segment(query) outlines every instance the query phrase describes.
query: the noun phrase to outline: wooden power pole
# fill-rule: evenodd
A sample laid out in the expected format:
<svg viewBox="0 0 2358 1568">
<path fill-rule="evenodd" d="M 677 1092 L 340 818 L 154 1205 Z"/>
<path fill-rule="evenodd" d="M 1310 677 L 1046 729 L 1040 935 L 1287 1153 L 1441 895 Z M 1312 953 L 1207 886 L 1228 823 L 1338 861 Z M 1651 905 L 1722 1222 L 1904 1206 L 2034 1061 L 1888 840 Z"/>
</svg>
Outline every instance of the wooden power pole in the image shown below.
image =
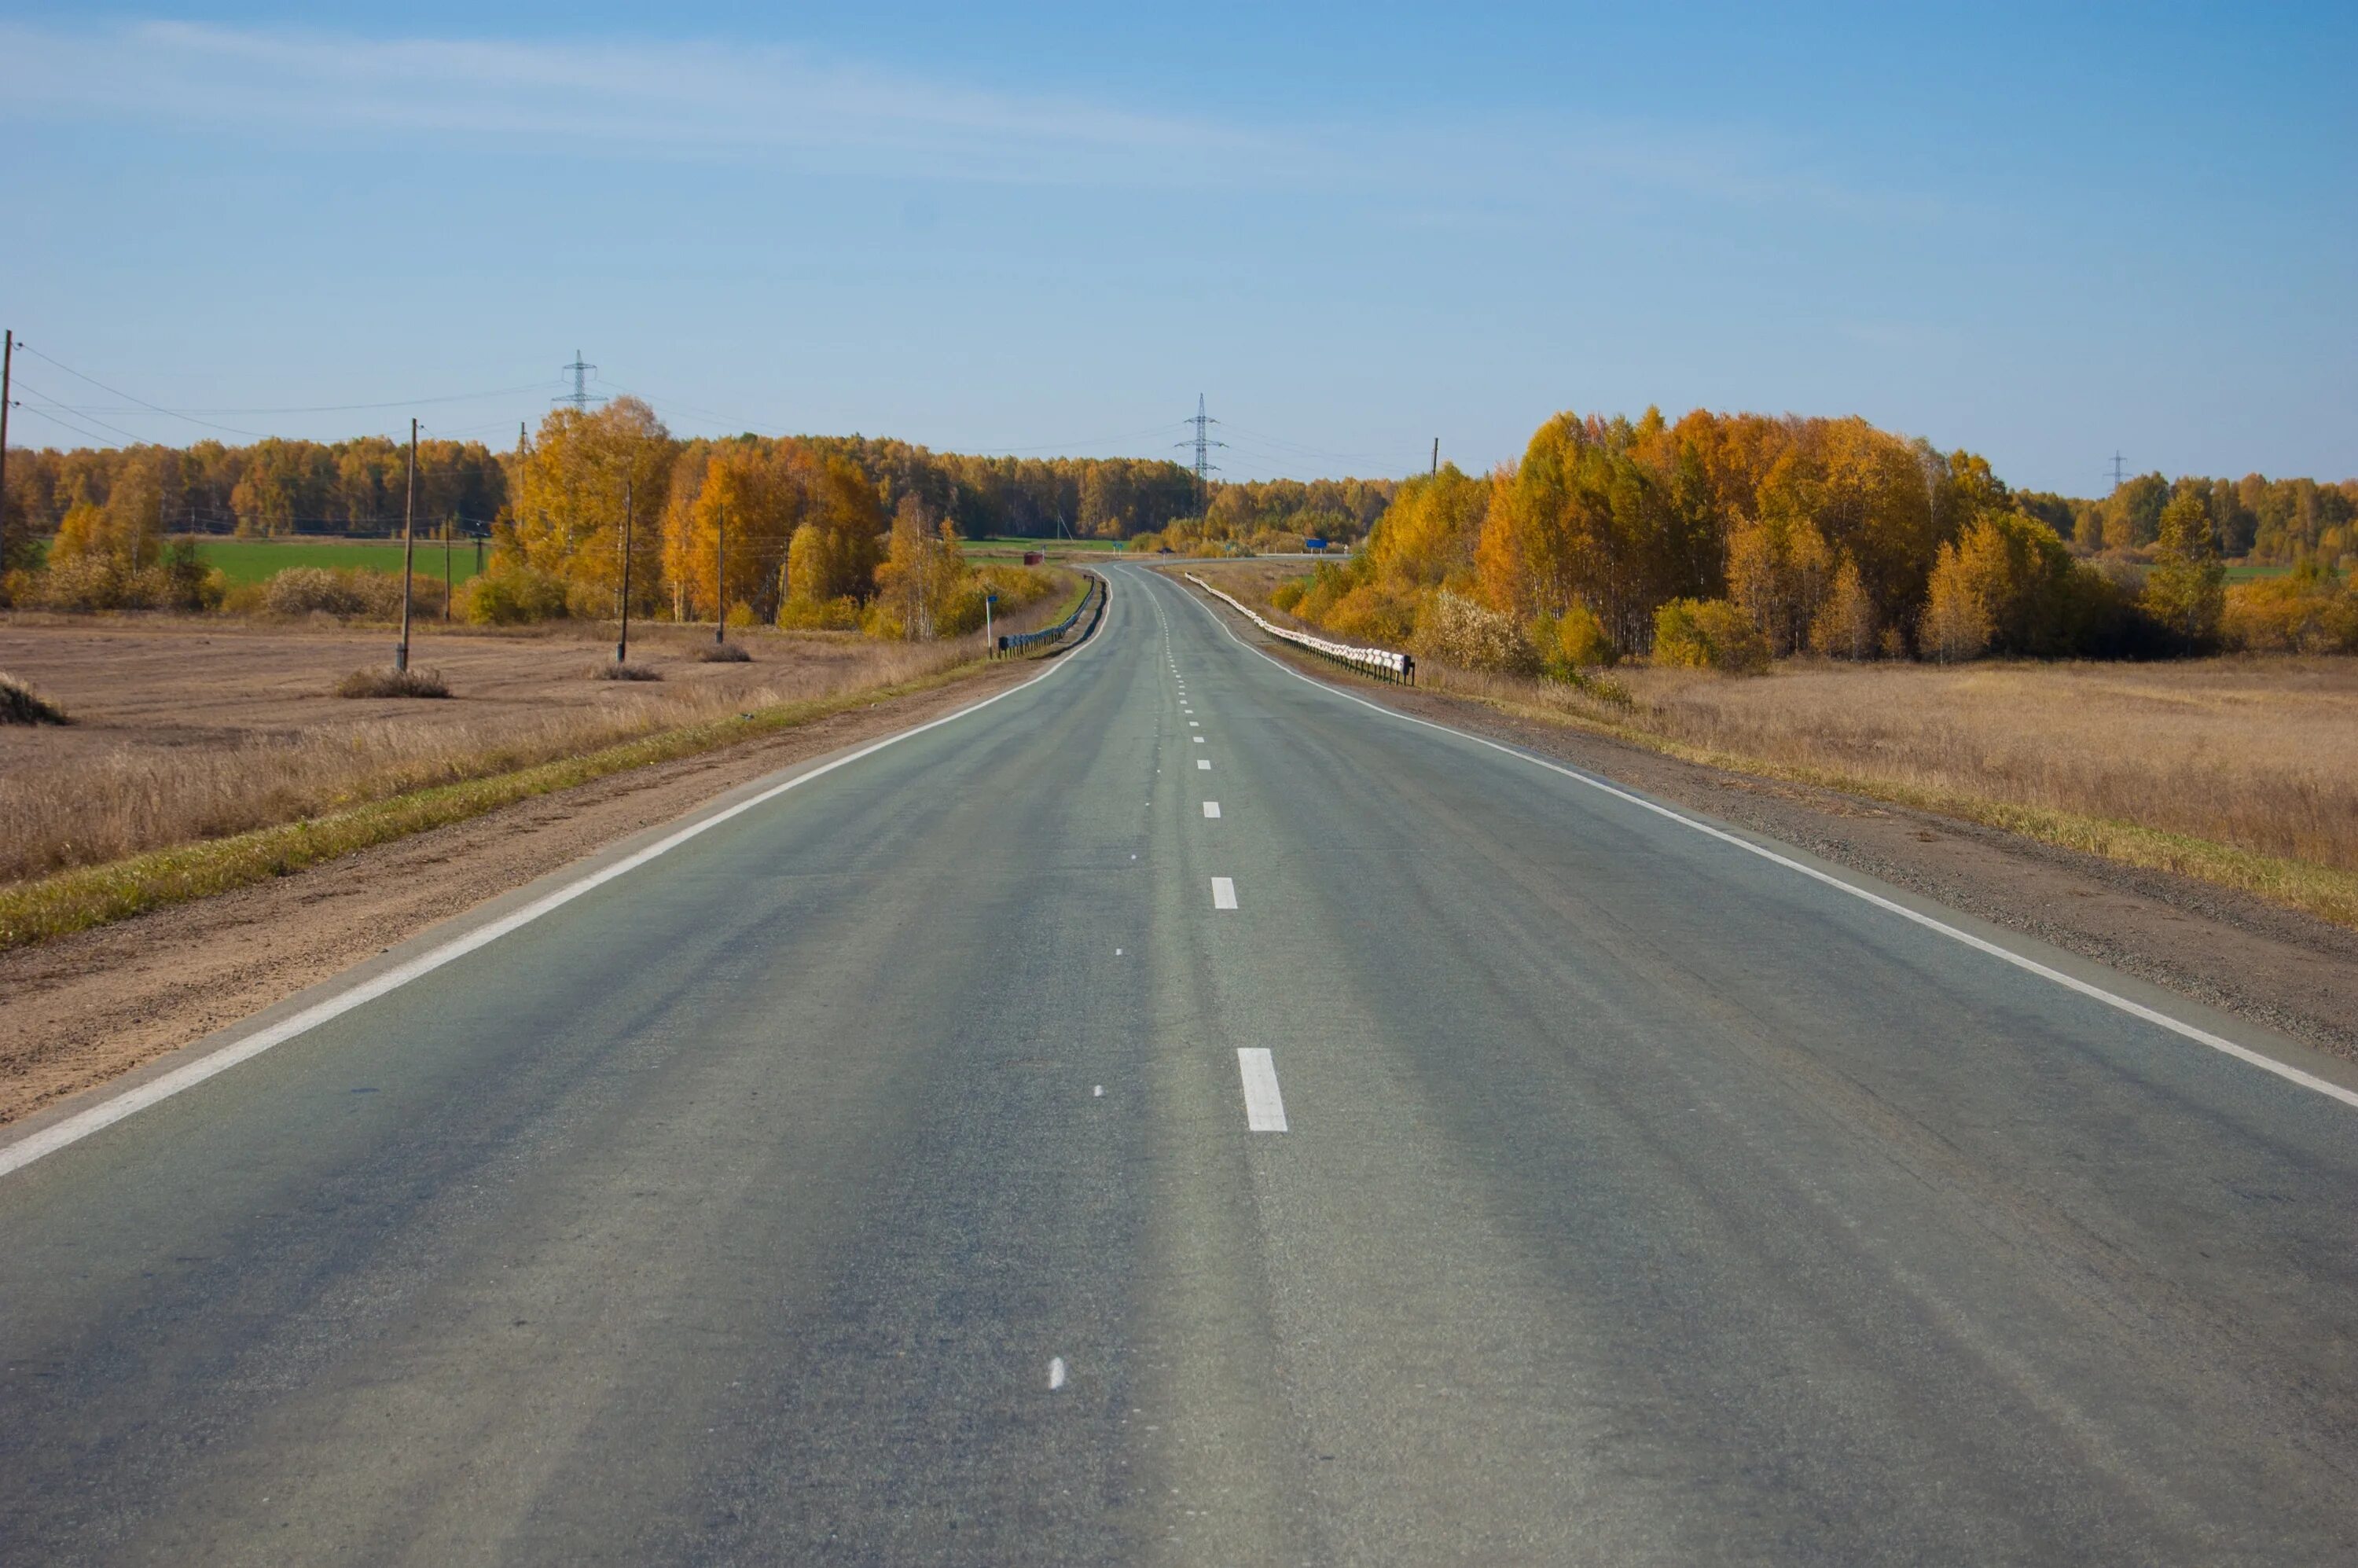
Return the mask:
<svg viewBox="0 0 2358 1568">
<path fill-rule="evenodd" d="M 620 613 L 620 631 L 616 651 L 616 665 L 627 664 L 627 651 L 632 549 L 633 513 L 633 495 L 631 482 L 626 480 L 624 528 L 622 551 L 622 589 Z"/>
<path fill-rule="evenodd" d="M 716 622 L 715 642 L 717 646 L 724 643 L 727 605 L 725 587 L 725 534 L 726 517 L 725 503 L 716 503 Z"/>
<path fill-rule="evenodd" d="M 412 595 L 414 567 L 414 518 L 416 485 L 416 449 L 418 421 L 413 416 L 407 463 L 407 484 L 405 506 L 404 535 L 405 546 L 401 634 L 396 655 L 395 672 L 406 672 L 409 661 L 412 619 Z"/>
<path fill-rule="evenodd" d="M 13 360 L 13 330 L 8 330 L 0 341 L 0 573 L 5 570 L 6 486 L 5 481 L 7 422 Z"/>
</svg>

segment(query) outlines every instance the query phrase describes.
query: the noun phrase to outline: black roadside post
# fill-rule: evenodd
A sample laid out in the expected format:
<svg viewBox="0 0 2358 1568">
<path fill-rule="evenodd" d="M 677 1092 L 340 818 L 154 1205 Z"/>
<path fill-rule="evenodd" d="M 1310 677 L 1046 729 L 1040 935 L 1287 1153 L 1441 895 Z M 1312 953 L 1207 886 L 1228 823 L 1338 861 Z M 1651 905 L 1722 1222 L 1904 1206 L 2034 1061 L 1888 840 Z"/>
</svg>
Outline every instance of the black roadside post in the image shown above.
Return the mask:
<svg viewBox="0 0 2358 1568">
<path fill-rule="evenodd" d="M 626 481 L 624 531 L 622 544 L 622 560 L 620 626 L 615 662 L 620 665 L 627 663 L 627 654 L 633 523 L 633 495 L 631 482 Z"/>
</svg>

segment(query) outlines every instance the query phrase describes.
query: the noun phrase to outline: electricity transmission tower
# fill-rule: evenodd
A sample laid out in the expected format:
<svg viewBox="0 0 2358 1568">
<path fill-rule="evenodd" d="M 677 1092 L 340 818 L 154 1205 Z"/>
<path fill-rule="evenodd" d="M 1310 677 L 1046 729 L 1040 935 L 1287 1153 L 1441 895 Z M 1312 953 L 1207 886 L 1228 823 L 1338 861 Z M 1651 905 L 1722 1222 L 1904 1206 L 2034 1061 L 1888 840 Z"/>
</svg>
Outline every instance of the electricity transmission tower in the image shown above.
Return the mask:
<svg viewBox="0 0 2358 1568">
<path fill-rule="evenodd" d="M 2123 456 L 2116 450 L 2111 460 L 2113 486 L 2116 492 L 2124 482 Z"/>
<path fill-rule="evenodd" d="M 1189 422 L 1195 426 L 1195 437 L 1174 445 L 1181 449 L 1192 448 L 1194 454 L 1193 467 L 1195 477 L 1198 516 L 1202 515 L 1206 508 L 1209 475 L 1218 470 L 1209 462 L 1209 450 L 1214 448 L 1224 448 L 1228 443 L 1208 437 L 1207 427 L 1220 423 L 1206 415 L 1204 395 L 1199 393 L 1198 412 Z"/>
<path fill-rule="evenodd" d="M 573 378 L 573 392 L 557 398 L 556 402 L 571 404 L 579 411 L 585 411 L 590 405 L 607 400 L 601 395 L 589 394 L 586 389 L 587 379 L 597 371 L 598 367 L 584 362 L 580 351 L 577 349 L 576 361 L 560 368 Z"/>
</svg>

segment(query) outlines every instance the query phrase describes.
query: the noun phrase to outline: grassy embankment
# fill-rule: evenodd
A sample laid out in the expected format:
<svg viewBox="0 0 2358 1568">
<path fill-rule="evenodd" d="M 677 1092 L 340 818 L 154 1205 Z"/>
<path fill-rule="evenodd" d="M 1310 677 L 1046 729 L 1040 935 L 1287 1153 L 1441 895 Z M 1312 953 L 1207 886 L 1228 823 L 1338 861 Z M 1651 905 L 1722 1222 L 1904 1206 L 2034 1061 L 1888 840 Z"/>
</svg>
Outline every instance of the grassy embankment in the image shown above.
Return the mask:
<svg viewBox="0 0 2358 1568">
<path fill-rule="evenodd" d="M 708 752 L 860 707 L 959 681 L 990 667 L 967 644 L 879 644 L 856 670 L 834 673 L 819 689 L 795 690 L 790 678 L 764 692 L 749 713 L 731 697 L 688 697 L 630 714 L 557 713 L 521 731 L 510 718 L 413 732 L 387 724 L 371 745 L 342 733 L 188 761 L 164 786 L 144 770 L 87 773 L 49 792 L 55 799 L 20 802 L 49 827 L 49 836 L 91 832 L 95 822 L 113 834 L 168 841 L 157 848 L 0 886 L 0 951 L 254 883 L 526 799 L 642 767 Z M 1048 611 L 1025 614 L 1023 622 L 1054 623 L 1081 601 L 1087 583 L 1078 582 Z M 287 819 L 219 836 L 208 829 L 233 813 L 276 815 Z M 18 860 L 71 847 L 20 842 Z"/>
<path fill-rule="evenodd" d="M 2358 925 L 2358 660 L 2244 657 L 2140 665 L 1984 663 L 1955 666 L 1790 660 L 1762 679 L 1728 678 L 1694 671 L 1624 667 L 1610 677 L 1627 701 L 1549 682 L 1420 664 L 1422 687 L 1480 702 L 1507 714 L 1578 727 L 1671 756 L 1736 773 L 1812 785 L 1975 822 L 2128 864 L 2168 871 L 2244 891 L 2344 925 Z M 1225 574 L 1217 580 L 1269 614 L 1267 570 Z"/>
</svg>

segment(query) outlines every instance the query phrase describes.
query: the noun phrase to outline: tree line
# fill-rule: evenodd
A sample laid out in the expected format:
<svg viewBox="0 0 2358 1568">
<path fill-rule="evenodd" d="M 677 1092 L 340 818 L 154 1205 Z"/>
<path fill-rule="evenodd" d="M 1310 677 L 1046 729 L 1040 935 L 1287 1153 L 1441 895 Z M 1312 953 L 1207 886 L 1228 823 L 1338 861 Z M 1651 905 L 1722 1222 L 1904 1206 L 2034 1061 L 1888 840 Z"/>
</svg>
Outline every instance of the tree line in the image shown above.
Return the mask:
<svg viewBox="0 0 2358 1568">
<path fill-rule="evenodd" d="M 1358 556 L 1286 588 L 1279 605 L 1341 635 L 1412 647 L 1466 663 L 1569 673 L 1631 654 L 1746 669 L 1801 651 L 1837 657 L 2140 656 L 2221 646 L 2358 646 L 2358 604 L 2336 577 L 2332 557 L 2347 546 L 2352 486 L 2254 483 L 2248 535 L 2222 528 L 2223 491 L 2242 506 L 2247 489 L 2202 480 L 2131 486 L 2093 507 L 2097 537 L 2121 541 L 2109 557 L 2067 545 L 2087 534 L 2071 502 L 2011 491 L 1981 457 L 1883 432 L 1864 420 L 1693 412 L 1674 423 L 1651 408 L 1639 419 L 1561 414 L 1536 431 L 1520 462 L 1479 478 L 1452 468 L 1403 483 Z M 2305 564 L 2287 583 L 2229 599 L 2222 557 L 2228 540 L 2265 537 Z"/>
</svg>

